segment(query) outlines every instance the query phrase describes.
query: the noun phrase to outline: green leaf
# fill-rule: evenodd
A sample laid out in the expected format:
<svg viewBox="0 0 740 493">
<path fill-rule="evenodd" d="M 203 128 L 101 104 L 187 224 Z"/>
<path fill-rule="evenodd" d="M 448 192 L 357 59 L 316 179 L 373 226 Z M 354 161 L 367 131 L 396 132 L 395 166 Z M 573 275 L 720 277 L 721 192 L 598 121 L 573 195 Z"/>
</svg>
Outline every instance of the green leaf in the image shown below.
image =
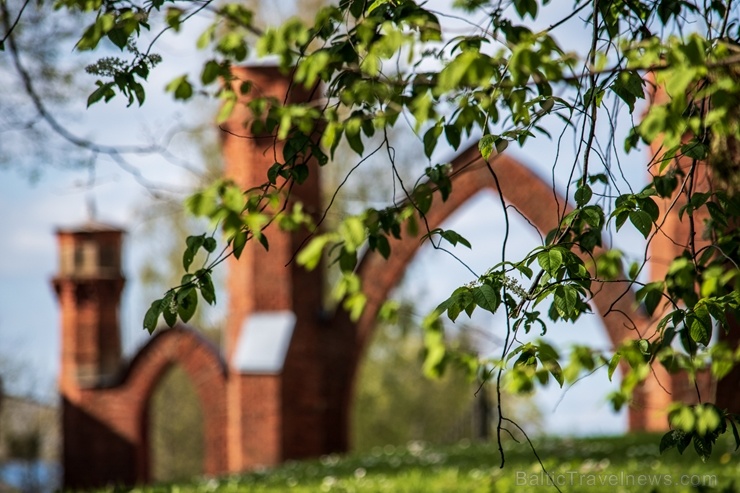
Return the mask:
<svg viewBox="0 0 740 493">
<path fill-rule="evenodd" d="M 692 339 L 697 342 L 704 345 L 708 345 L 711 338 L 712 328 L 711 319 L 705 305 L 697 305 L 693 314 L 689 318 L 689 332 Z"/>
<path fill-rule="evenodd" d="M 183 261 L 182 259 L 183 268 L 187 271 L 189 270 L 190 264 L 191 266 L 193 259 L 194 261 L 195 252 L 189 248 L 186 248 L 183 253 Z"/>
<path fill-rule="evenodd" d="M 217 123 L 221 124 L 227 121 L 230 117 L 236 105 L 237 101 L 235 97 L 225 99 L 217 115 Z"/>
<path fill-rule="evenodd" d="M 221 72 L 221 66 L 217 62 L 213 60 L 209 60 L 204 66 L 201 75 L 201 82 L 205 85 L 210 84 L 216 80 Z"/>
<path fill-rule="evenodd" d="M 611 381 L 614 373 L 616 370 L 618 366 L 621 359 L 621 353 L 617 352 L 611 357 L 608 367 L 608 377 L 609 381 Z"/>
<path fill-rule="evenodd" d="M 369 237 L 370 247 L 374 250 L 379 252 L 385 259 L 389 258 L 391 251 L 390 244 L 386 236 L 382 235 L 377 235 Z"/>
<path fill-rule="evenodd" d="M 640 351 L 643 355 L 649 355 L 649 349 L 650 345 L 648 340 L 644 339 L 640 339 L 639 341 L 638 339 L 638 347 Z"/>
<path fill-rule="evenodd" d="M 162 301 L 162 311 L 163 317 L 165 321 L 169 327 L 173 327 L 175 325 L 177 318 L 177 305 L 175 297 L 175 291 L 170 289 L 166 294 Z"/>
<path fill-rule="evenodd" d="M 106 102 L 115 96 L 114 90 L 112 89 L 113 83 L 103 83 L 97 80 L 96 84 L 100 87 L 90 94 L 87 101 L 87 107 L 89 107 L 93 104 L 104 98 Z"/>
<path fill-rule="evenodd" d="M 551 276 L 556 276 L 558 270 L 562 264 L 563 260 L 563 256 L 561 252 L 558 248 L 551 248 L 538 253 L 537 260 L 541 268 Z"/>
<path fill-rule="evenodd" d="M 248 237 L 246 231 L 242 230 L 238 230 L 235 234 L 232 241 L 232 246 L 235 258 L 239 259 L 245 246 L 247 242 Z"/>
<path fill-rule="evenodd" d="M 461 141 L 461 133 L 457 126 L 453 125 L 445 125 L 444 128 L 445 136 L 448 142 L 452 147 L 455 151 L 459 148 Z"/>
<path fill-rule="evenodd" d="M 309 270 L 316 268 L 321 260 L 324 248 L 331 239 L 329 235 L 321 235 L 313 238 L 298 254 L 296 258 L 297 263 Z"/>
<path fill-rule="evenodd" d="M 692 433 L 685 433 L 678 431 L 683 434 L 678 435 L 676 447 L 681 455 L 691 442 Z"/>
<path fill-rule="evenodd" d="M 592 190 L 588 185 L 584 185 L 579 187 L 575 193 L 575 199 L 578 206 L 581 207 L 588 203 L 591 199 L 592 195 Z"/>
<path fill-rule="evenodd" d="M 217 242 L 215 238 L 211 237 L 208 237 L 204 239 L 203 246 L 208 253 L 213 253 L 217 247 Z"/>
<path fill-rule="evenodd" d="M 661 454 L 665 451 L 677 445 L 684 434 L 681 430 L 672 430 L 663 435 L 661 439 L 659 449 L 659 453 Z"/>
<path fill-rule="evenodd" d="M 244 194 L 240 188 L 234 185 L 230 185 L 225 188 L 223 192 L 222 198 L 224 206 L 236 213 L 242 213 L 246 202 Z"/>
<path fill-rule="evenodd" d="M 165 91 L 173 93 L 176 100 L 186 100 L 191 98 L 193 93 L 191 84 L 187 80 L 187 75 L 183 75 L 173 80 L 166 86 Z"/>
<path fill-rule="evenodd" d="M 629 214 L 629 218 L 632 223 L 638 230 L 646 239 L 649 235 L 652 228 L 652 222 L 650 214 L 640 210 L 635 211 L 631 211 Z"/>
<path fill-rule="evenodd" d="M 478 147 L 481 154 L 484 160 L 488 160 L 496 147 L 496 141 L 499 137 L 495 135 L 485 135 L 479 140 Z"/>
<path fill-rule="evenodd" d="M 630 112 L 634 111 L 635 103 L 637 99 L 644 99 L 643 80 L 636 71 L 624 71 L 619 73 L 618 77 L 614 81 L 610 87 L 630 108 Z"/>
<path fill-rule="evenodd" d="M 472 249 L 472 246 L 469 241 L 460 235 L 456 232 L 452 230 L 444 230 L 440 232 L 441 236 L 451 244 L 455 246 L 459 243 L 465 246 L 470 249 Z"/>
<path fill-rule="evenodd" d="M 109 40 L 121 50 L 126 47 L 128 40 L 129 36 L 123 29 L 119 28 L 114 28 L 107 33 Z"/>
<path fill-rule="evenodd" d="M 442 126 L 438 124 L 428 130 L 423 137 L 424 151 L 427 158 L 431 158 L 431 156 L 436 146 L 442 131 Z"/>
<path fill-rule="evenodd" d="M 159 316 L 162 312 L 162 299 L 158 299 L 151 303 L 151 304 L 145 315 L 143 322 L 143 327 L 151 334 L 156 328 Z"/>
<path fill-rule="evenodd" d="M 706 462 L 710 458 L 712 451 L 712 443 L 708 437 L 701 437 L 698 435 L 694 435 L 693 441 L 695 450 L 702 460 L 702 462 Z"/>
<path fill-rule="evenodd" d="M 208 272 L 203 272 L 200 277 L 198 285 L 200 289 L 201 294 L 206 302 L 211 305 L 215 304 L 216 300 L 215 288 L 211 278 L 211 274 Z"/>
<path fill-rule="evenodd" d="M 186 324 L 192 317 L 196 310 L 198 298 L 194 287 L 184 287 L 178 292 L 177 296 L 178 314 L 181 320 Z"/>
<path fill-rule="evenodd" d="M 727 420 L 730 422 L 732 428 L 733 434 L 736 444 L 735 452 L 736 450 L 737 452 L 739 448 L 740 450 L 740 433 L 738 433 L 738 429 L 734 420 L 732 419 Z"/>
<path fill-rule="evenodd" d="M 201 191 L 197 192 L 185 200 L 185 206 L 188 211 L 195 216 L 210 216 L 215 212 L 218 207 L 217 198 L 217 193 L 214 187 L 209 187 Z"/>
<path fill-rule="evenodd" d="M 357 254 L 354 250 L 350 252 L 346 248 L 342 248 L 340 253 L 339 260 L 339 265 L 342 272 L 353 272 L 357 264 Z"/>
<path fill-rule="evenodd" d="M 175 7 L 169 7 L 166 11 L 165 16 L 165 20 L 168 25 L 176 32 L 178 32 L 180 27 L 181 21 L 181 17 L 184 12 L 183 10 Z"/>
<path fill-rule="evenodd" d="M 413 197 L 415 201 L 415 204 L 421 214 L 426 214 L 430 210 L 433 200 L 433 193 L 430 187 L 425 182 L 416 187 L 413 193 Z"/>
<path fill-rule="evenodd" d="M 353 321 L 358 321 L 364 309 L 367 302 L 366 296 L 361 292 L 356 292 L 352 294 L 344 301 L 343 306 L 345 309 L 349 311 L 350 319 Z"/>
<path fill-rule="evenodd" d="M 576 313 L 576 305 L 578 298 L 578 292 L 574 287 L 567 285 L 560 285 L 555 290 L 553 304 L 560 317 L 566 320 L 571 319 Z"/>
<path fill-rule="evenodd" d="M 354 252 L 361 247 L 365 240 L 366 236 L 365 226 L 361 218 L 354 216 L 350 216 L 341 223 L 338 230 L 345 243 L 344 248 L 349 252 Z"/>
<path fill-rule="evenodd" d="M 292 175 L 297 184 L 301 184 L 305 182 L 309 175 L 309 169 L 307 165 L 303 164 L 296 164 L 292 169 Z"/>
<path fill-rule="evenodd" d="M 489 284 L 482 284 L 473 290 L 473 299 L 477 305 L 483 309 L 492 313 L 495 313 L 501 302 L 499 295 Z"/>
</svg>

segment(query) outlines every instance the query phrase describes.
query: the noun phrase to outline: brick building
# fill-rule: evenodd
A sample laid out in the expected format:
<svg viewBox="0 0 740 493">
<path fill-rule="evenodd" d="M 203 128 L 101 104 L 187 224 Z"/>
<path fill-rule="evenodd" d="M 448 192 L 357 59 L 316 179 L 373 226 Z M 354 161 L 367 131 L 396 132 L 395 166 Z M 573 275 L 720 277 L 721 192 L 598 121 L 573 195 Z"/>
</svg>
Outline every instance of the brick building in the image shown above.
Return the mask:
<svg viewBox="0 0 740 493">
<path fill-rule="evenodd" d="M 349 419 L 356 368 L 375 324 L 376 313 L 421 245 L 417 237 L 393 241 L 391 259 L 367 254 L 358 267 L 369 301 L 361 318 L 355 323 L 341 310 L 331 315 L 322 311 L 322 269 L 307 272 L 289 260 L 308 233 L 272 231 L 269 252 L 250 242 L 238 262 L 229 263 L 228 289 L 230 294 L 224 348 L 216 348 L 193 330 L 183 327 L 157 332 L 146 346 L 128 362 L 122 361 L 118 316 L 119 298 L 124 285 L 120 264 L 123 231 L 103 224 L 87 224 L 77 228 L 58 231 L 60 270 L 53 282 L 61 305 L 62 363 L 59 385 L 62 398 L 64 483 L 72 488 L 141 483 L 150 480 L 147 406 L 153 390 L 170 365 L 179 364 L 189 376 L 203 407 L 204 472 L 214 475 L 349 449 Z M 551 188 L 520 163 L 503 154 L 490 162 L 498 177 L 497 186 L 475 146 L 462 152 L 453 162 L 454 190 L 446 202 L 436 203 L 426 218 L 434 229 L 476 193 L 486 188 L 499 192 L 541 231 L 547 232 L 559 223 L 558 204 Z M 245 189 L 263 182 L 268 168 L 273 164 L 273 137 L 253 135 L 241 124 L 247 117 L 245 108 L 239 106 L 224 127 L 223 146 L 227 175 Z M 618 284 L 605 283 L 592 300 L 614 345 L 637 334 L 634 330 L 648 328 L 653 323 L 634 305 L 634 298 Z M 271 66 L 236 70 L 237 79 L 252 80 L 252 93 L 296 101 L 305 100 L 312 94 L 291 87 L 289 78 Z M 666 427 L 663 409 L 671 397 L 652 380 L 639 395 L 638 404 L 630 410 L 629 425 L 632 430 L 660 430 Z M 318 166 L 314 165 L 308 181 L 292 191 L 309 212 L 320 212 Z M 674 380 L 666 375 L 659 384 L 670 389 Z"/>
</svg>

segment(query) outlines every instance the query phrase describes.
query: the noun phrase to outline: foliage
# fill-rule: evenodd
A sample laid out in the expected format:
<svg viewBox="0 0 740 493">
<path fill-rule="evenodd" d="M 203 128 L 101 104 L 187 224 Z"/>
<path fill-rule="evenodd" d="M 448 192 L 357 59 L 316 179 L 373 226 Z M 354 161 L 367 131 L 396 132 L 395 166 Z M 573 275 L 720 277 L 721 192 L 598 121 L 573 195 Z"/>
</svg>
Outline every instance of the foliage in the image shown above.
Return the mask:
<svg viewBox="0 0 740 493">
<path fill-rule="evenodd" d="M 205 479 L 198 483 L 163 485 L 134 490 L 144 492 L 159 492 L 174 491 L 190 492 L 211 491 L 221 493 L 237 491 L 262 492 L 313 492 L 317 491 L 356 492 L 398 491 L 409 492 L 507 492 L 526 491 L 545 492 L 556 491 L 533 459 L 527 444 L 511 444 L 509 451 L 509 467 L 500 469 L 496 463 L 497 450 L 490 444 L 474 444 L 464 441 L 454 446 L 432 447 L 422 442 L 410 442 L 406 446 L 377 448 L 370 453 L 345 457 L 327 456 L 315 461 L 289 463 L 276 469 L 218 479 Z M 590 492 L 595 490 L 672 492 L 721 491 L 729 493 L 738 491 L 736 462 L 729 451 L 731 444 L 721 440 L 716 456 L 706 464 L 697 464 L 687 457 L 676 454 L 660 454 L 654 435 L 629 435 L 622 437 L 595 438 L 587 439 L 545 438 L 536 441 L 537 449 L 548 456 L 547 470 L 563 491 Z"/>
<path fill-rule="evenodd" d="M 284 103 L 256 98 L 249 103 L 251 129 L 284 142 L 282 156 L 269 171 L 263 186 L 245 192 L 225 179 L 195 194 L 186 202 L 190 211 L 221 226 L 228 248 L 219 251 L 214 235 L 190 235 L 182 262 L 188 271 L 197 252 L 207 253 L 207 264 L 193 268 L 147 312 L 143 326 L 152 331 L 161 315 L 169 325 L 192 318 L 199 300 L 215 303 L 211 270 L 229 254 L 238 258 L 247 241 L 256 240 L 269 248 L 267 225 L 277 223 L 286 228 L 314 225 L 300 207 L 288 209 L 284 191 L 306 180 L 313 162 L 324 166 L 342 140 L 360 157 L 369 155 L 368 139 L 377 134 L 404 199 L 345 218 L 335 230 L 316 235 L 296 259 L 311 269 L 327 251 L 343 273 L 337 292 L 352 316 L 358 318 L 366 304 L 356 266 L 364 246 L 385 257 L 392 255 L 392 239 L 418 232 L 437 248 L 471 245 L 455 231 L 427 228 L 426 217 L 434 203 L 447 199 L 454 184 L 450 166 L 436 160 L 442 144 L 458 150 L 465 140 L 478 140 L 479 153 L 488 162 L 514 144 L 521 146 L 551 136 L 547 129 L 570 130 L 578 147 L 567 175 L 566 197 L 576 204 L 534 250 L 509 259 L 504 241 L 502 261 L 450 295 L 426 318 L 427 372 L 437 373 L 449 359 L 472 361 L 445 346 L 443 315 L 453 321 L 476 310 L 506 312 L 508 324 L 501 356 L 478 361 L 476 370 L 522 393 L 549 382 L 573 382 L 602 364 L 625 372 L 619 391 L 609 396 L 615 408 L 623 407 L 656 365 L 686 372 L 691 382 L 704 370 L 721 379 L 740 360 L 740 349 L 712 340 L 713 329 L 736 330 L 727 318 L 739 309 L 738 268 L 740 198 L 727 174 L 727 156 L 738 150 L 740 87 L 736 83 L 740 30 L 738 11 L 728 0 L 697 3 L 681 0 L 574 2 L 564 13 L 546 0 L 485 1 L 455 0 L 455 14 L 409 0 L 346 0 L 320 9 L 309 25 L 295 19 L 263 30 L 254 26 L 252 13 L 240 3 L 210 4 L 157 0 L 141 4 L 103 0 L 58 0 L 56 7 L 96 13 L 77 44 L 79 50 L 94 50 L 104 38 L 120 48 L 128 58 L 115 66 L 114 77 L 101 79 L 90 103 L 123 95 L 129 102 L 144 103 L 145 81 L 153 62 L 131 42 L 148 29 L 177 30 L 194 15 L 207 9 L 214 20 L 195 44 L 212 55 L 197 78 L 183 73 L 167 86 L 175 99 L 189 100 L 196 94 L 209 94 L 224 101 L 218 119 L 224 122 L 250 86 L 218 83 L 231 80 L 231 68 L 253 54 L 276 57 L 285 71 L 295 68 L 294 82 L 309 88 L 323 82 L 323 98 L 316 103 Z M 544 341 L 520 342 L 519 335 L 551 321 L 574 321 L 590 310 L 588 303 L 605 282 L 621 282 L 656 320 L 655 328 L 609 353 L 586 346 L 573 348 L 567 357 Z M 645 284 L 640 276 L 647 258 L 632 263 L 617 252 L 601 255 L 604 235 L 632 227 L 649 242 L 663 236 L 661 204 L 670 202 L 692 233 L 683 253 L 669 264 L 664 278 Z M 683 449 L 688 436 L 704 460 L 721 434 L 736 429 L 738 417 L 729 410 L 678 402 L 669 419 L 675 430 L 663 442 Z M 401 181 L 387 133 L 406 120 L 422 140 L 428 166 L 413 186 Z M 647 145 L 655 151 L 647 168 L 653 179 L 643 190 L 617 181 L 618 146 L 631 153 Z M 600 137 L 598 124 L 604 120 L 613 129 L 620 111 L 636 119 L 646 90 L 657 95 L 639 123 L 633 123 L 622 145 Z M 579 52 L 563 48 L 558 33 L 580 23 L 590 35 L 587 47 Z M 461 33 L 447 25 L 460 16 L 482 19 Z M 710 188 L 700 184 L 713 165 L 718 170 Z M 547 11 L 550 26 L 535 28 Z"/>
</svg>

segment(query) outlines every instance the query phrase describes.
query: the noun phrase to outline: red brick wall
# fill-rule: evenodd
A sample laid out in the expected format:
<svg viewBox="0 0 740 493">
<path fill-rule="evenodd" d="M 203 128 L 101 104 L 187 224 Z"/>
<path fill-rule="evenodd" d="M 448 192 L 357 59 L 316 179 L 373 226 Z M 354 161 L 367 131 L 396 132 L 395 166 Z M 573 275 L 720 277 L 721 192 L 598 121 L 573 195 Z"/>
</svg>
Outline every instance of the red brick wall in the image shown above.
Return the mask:
<svg viewBox="0 0 740 493">
<path fill-rule="evenodd" d="M 179 364 L 189 376 L 199 398 L 203 410 L 205 445 L 203 469 L 206 474 L 222 473 L 228 471 L 226 415 L 226 368 L 217 351 L 197 333 L 184 329 L 169 329 L 157 334 L 120 376 L 120 382 L 113 387 L 83 389 L 78 392 L 61 394 L 64 401 L 63 418 L 65 486 L 72 488 L 92 487 L 107 484 L 130 484 L 147 482 L 150 478 L 147 427 L 149 399 L 160 378 L 171 365 Z"/>
</svg>

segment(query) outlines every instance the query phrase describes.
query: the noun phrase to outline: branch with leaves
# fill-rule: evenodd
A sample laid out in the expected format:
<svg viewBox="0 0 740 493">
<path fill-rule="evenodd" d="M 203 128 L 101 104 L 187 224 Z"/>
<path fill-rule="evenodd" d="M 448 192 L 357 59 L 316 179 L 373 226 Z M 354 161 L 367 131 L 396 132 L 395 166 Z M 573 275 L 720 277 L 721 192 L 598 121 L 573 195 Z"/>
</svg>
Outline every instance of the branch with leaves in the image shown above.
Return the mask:
<svg viewBox="0 0 740 493">
<path fill-rule="evenodd" d="M 246 242 L 256 239 L 267 247 L 265 226 L 276 221 L 290 227 L 310 222 L 300 209 L 285 209 L 292 187 L 308 179 L 308 158 L 328 166 L 339 143 L 344 142 L 363 160 L 372 137 L 381 134 L 394 187 L 403 192 L 384 208 L 371 208 L 343 220 L 336 230 L 316 235 L 295 258 L 303 266 L 314 269 L 326 253 L 342 272 L 338 292 L 352 317 L 359 318 L 366 303 L 357 271 L 362 246 L 388 259 L 394 239 L 419 233 L 438 250 L 471 245 L 457 232 L 431 227 L 425 218 L 435 203 L 446 201 L 455 185 L 450 165 L 435 160 L 441 148 L 462 149 L 465 141 L 477 141 L 481 157 L 487 164 L 511 145 L 534 145 L 560 125 L 559 143 L 568 130 L 574 136 L 574 159 L 565 171 L 567 204 L 559 204 L 559 223 L 534 250 L 511 257 L 507 202 L 500 203 L 507 221 L 500 262 L 455 291 L 426 318 L 427 372 L 439 372 L 455 353 L 445 346 L 443 315 L 451 322 L 478 309 L 507 315 L 506 339 L 499 360 L 476 359 L 478 374 L 496 375 L 497 384 L 524 393 L 553 379 L 561 386 L 606 365 L 610 379 L 619 364 L 625 373 L 619 390 L 609 397 L 616 410 L 630 402 L 637 387 L 661 366 L 670 372 L 683 371 L 690 380 L 707 371 L 720 381 L 740 361 L 740 351 L 712 338 L 714 328 L 737 331 L 740 236 L 736 227 L 740 214 L 737 175 L 740 135 L 740 18 L 728 0 L 699 4 L 681 0 L 577 2 L 566 13 L 545 1 L 456 0 L 448 11 L 433 11 L 412 0 L 347 0 L 319 9 L 312 24 L 293 19 L 280 26 L 257 30 L 250 11 L 236 2 L 214 7 L 208 2 L 152 1 L 139 6 L 129 2 L 62 0 L 57 6 L 96 13 L 96 20 L 83 32 L 77 48 L 93 51 L 105 38 L 131 57 L 128 62 L 101 61 L 96 69 L 101 78 L 88 103 L 92 104 L 122 95 L 130 102 L 145 102 L 145 80 L 156 61 L 150 51 L 136 51 L 134 40 L 155 23 L 174 32 L 195 15 L 212 14 L 212 22 L 195 44 L 212 55 L 195 81 L 190 73 L 178 76 L 167 86 L 174 98 L 185 101 L 204 93 L 223 101 L 218 121 L 225 122 L 248 95 L 249 128 L 286 148 L 258 188 L 246 191 L 222 181 L 194 195 L 188 203 L 192 213 L 208 217 L 223 230 L 226 247 L 151 306 L 143 325 L 152 331 L 161 315 L 169 325 L 191 317 L 199 295 L 208 303 L 216 302 L 209 274 L 227 255 L 239 256 Z M 572 348 L 568 360 L 545 341 L 523 342 L 520 338 L 536 326 L 544 333 L 554 321 L 576 322 L 586 312 L 598 286 L 620 279 L 655 323 L 608 354 L 585 346 Z M 707 457 L 717 437 L 732 428 L 739 446 L 736 410 L 714 407 L 697 394 L 698 404 L 680 402 L 667 413 L 672 432 L 664 438 L 661 449 L 676 445 L 682 452 L 692 439 L 700 456 Z M 323 95 L 310 103 L 269 100 L 253 94 L 249 81 L 235 81 L 233 67 L 254 55 L 274 57 L 285 71 L 293 70 L 293 85 L 309 91 L 323 83 Z M 677 252 L 659 278 L 646 283 L 638 280 L 651 258 L 631 261 L 617 251 L 606 251 L 605 236 L 618 233 L 629 224 L 649 243 L 664 242 Z M 420 137 L 427 166 L 412 187 L 402 180 L 387 137 L 397 125 L 408 125 Z M 623 176 L 620 159 L 642 147 L 651 147 L 654 157 L 645 167 L 652 181 L 636 190 Z M 580 23 L 589 33 L 587 52 L 567 51 L 559 41 L 564 30 Z M 187 270 L 196 251 L 217 252 L 215 235 L 190 236 L 182 263 Z M 599 124 L 615 129 L 620 110 L 632 124 L 620 151 L 614 136 L 602 139 Z M 689 239 L 673 238 L 665 225 L 669 213 L 689 223 Z M 465 18 L 463 34 L 448 26 Z M 534 28 L 548 11 L 548 29 Z M 646 92 L 653 96 L 641 118 Z M 509 420 L 501 414 L 499 433 Z"/>
</svg>

